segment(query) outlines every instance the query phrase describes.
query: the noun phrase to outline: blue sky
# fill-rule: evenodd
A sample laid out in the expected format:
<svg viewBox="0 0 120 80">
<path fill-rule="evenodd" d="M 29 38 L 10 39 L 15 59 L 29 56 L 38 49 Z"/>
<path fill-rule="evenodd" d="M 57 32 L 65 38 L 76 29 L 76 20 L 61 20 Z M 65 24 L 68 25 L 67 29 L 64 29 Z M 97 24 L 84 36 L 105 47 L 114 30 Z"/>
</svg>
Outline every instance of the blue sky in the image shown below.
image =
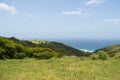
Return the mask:
<svg viewBox="0 0 120 80">
<path fill-rule="evenodd" d="M 4 36 L 9 37 L 14 36 L 21 39 L 30 39 L 28 38 L 35 39 L 58 38 L 70 39 L 68 38 L 77 39 L 81 38 L 94 39 L 120 39 L 120 0 L 0 0 L 0 36 Z"/>
</svg>

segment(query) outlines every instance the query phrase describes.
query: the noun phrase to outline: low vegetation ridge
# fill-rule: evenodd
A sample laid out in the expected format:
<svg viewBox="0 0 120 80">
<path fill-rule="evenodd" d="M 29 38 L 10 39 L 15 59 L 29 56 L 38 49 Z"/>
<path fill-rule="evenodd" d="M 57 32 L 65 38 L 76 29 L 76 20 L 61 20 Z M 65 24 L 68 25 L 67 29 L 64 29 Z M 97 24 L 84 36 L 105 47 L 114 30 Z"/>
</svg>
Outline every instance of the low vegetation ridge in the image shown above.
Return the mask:
<svg viewBox="0 0 120 80">
<path fill-rule="evenodd" d="M 66 45 L 62 43 L 56 42 L 51 42 L 37 41 L 21 40 L 17 39 L 14 37 L 8 38 L 4 37 L 0 37 L 0 56 L 1 60 L 3 58 L 16 58 L 14 57 L 22 58 L 17 56 L 21 56 L 19 55 L 24 56 L 31 57 L 46 58 L 56 57 L 69 56 L 73 55 L 76 56 L 82 56 L 86 55 L 85 52 L 79 50 L 72 47 Z"/>
</svg>

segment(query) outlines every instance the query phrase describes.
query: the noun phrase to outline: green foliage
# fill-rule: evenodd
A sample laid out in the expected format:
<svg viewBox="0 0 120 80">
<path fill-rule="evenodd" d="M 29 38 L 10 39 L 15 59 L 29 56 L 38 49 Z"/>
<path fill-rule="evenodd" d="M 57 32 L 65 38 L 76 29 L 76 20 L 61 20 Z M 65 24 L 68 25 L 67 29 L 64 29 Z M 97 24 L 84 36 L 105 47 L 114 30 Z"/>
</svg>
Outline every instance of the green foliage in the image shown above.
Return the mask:
<svg viewBox="0 0 120 80">
<path fill-rule="evenodd" d="M 22 45 L 21 44 L 17 44 L 15 50 L 16 48 L 17 53 L 25 52 L 26 48 Z"/>
<path fill-rule="evenodd" d="M 20 40 L 14 37 L 10 37 L 12 38 L 6 38 L 13 41 L 14 43 L 24 45 L 22 46 L 29 47 L 34 47 L 38 46 L 29 41 L 25 40 Z"/>
<path fill-rule="evenodd" d="M 34 57 L 37 59 L 49 59 L 53 57 L 54 55 L 54 53 L 46 51 L 39 53 L 34 53 Z"/>
<path fill-rule="evenodd" d="M 10 57 L 8 58 L 13 58 L 13 57 L 16 52 L 15 48 L 15 44 L 11 41 L 7 39 L 1 38 L 0 39 L 0 47 L 2 47 L 5 51 L 5 53 L 3 53 L 4 55 Z"/>
<path fill-rule="evenodd" d="M 120 53 L 116 53 L 114 57 L 116 59 L 120 59 Z"/>
<path fill-rule="evenodd" d="M 47 42 L 43 44 L 38 44 L 39 47 L 49 48 L 57 52 L 63 54 L 61 55 L 72 56 L 74 55 L 75 56 L 86 56 L 85 52 L 79 50 L 72 47 L 66 45 L 62 43 L 56 42 Z"/>
<path fill-rule="evenodd" d="M 56 52 L 56 55 L 54 57 L 60 58 L 64 56 L 63 54 Z"/>
<path fill-rule="evenodd" d="M 54 57 L 58 57 L 58 58 L 62 57 L 62 54 L 58 53 L 53 50 L 49 48 L 28 48 L 26 54 L 28 57 L 33 57 L 38 58 L 39 56 L 39 59 L 43 59 L 41 58 L 45 59 L 49 58 L 50 56 L 50 58 L 54 56 Z"/>
<path fill-rule="evenodd" d="M 99 59 L 104 60 L 108 60 L 109 59 L 109 55 L 104 51 L 100 51 L 96 53 L 92 53 L 90 56 L 91 59 L 95 60 Z"/>
<path fill-rule="evenodd" d="M 14 58 L 15 53 L 19 53 L 24 51 L 24 47 L 20 44 L 17 44 L 11 40 L 6 38 L 0 37 L 0 50 L 1 48 L 0 52 L 1 56 L 3 56 L 6 58 Z M 2 58 L 3 57 L 1 57 L 1 58 Z"/>
<path fill-rule="evenodd" d="M 52 52 L 52 53 L 56 53 L 57 54 L 53 56 L 57 57 L 61 57 L 65 55 L 68 56 L 84 56 L 86 55 L 85 52 L 83 52 L 81 51 L 66 45 L 62 43 L 54 42 L 49 42 L 37 41 L 33 41 L 21 40 L 17 39 L 14 37 L 9 38 L 1 37 L 0 38 L 0 44 L 1 50 L 3 49 L 4 51 L 0 51 L 3 53 L 0 53 L 1 58 L 3 57 L 1 56 L 8 58 L 14 58 L 15 53 L 26 53 L 27 57 L 33 57 L 33 53 L 41 53 L 45 51 Z"/>
<path fill-rule="evenodd" d="M 4 49 L 0 47 L 0 59 L 5 59 L 5 54 L 4 56 L 5 50 Z"/>
<path fill-rule="evenodd" d="M 109 58 L 108 54 L 104 51 L 99 51 L 98 54 L 99 59 L 104 60 L 108 60 Z"/>
<path fill-rule="evenodd" d="M 27 57 L 33 57 L 34 50 L 32 49 L 34 48 L 27 48 L 25 51 Z"/>
<path fill-rule="evenodd" d="M 114 57 L 116 53 L 107 54 L 110 56 L 108 57 Z"/>
<path fill-rule="evenodd" d="M 27 56 L 26 55 L 25 53 L 16 53 L 14 56 L 14 58 L 19 59 L 23 59 Z"/>
<path fill-rule="evenodd" d="M 95 53 L 98 53 L 99 51 L 103 51 L 107 53 L 110 57 L 114 57 L 116 53 L 120 53 L 120 45 L 112 45 L 114 46 L 110 46 L 96 50 Z"/>
</svg>

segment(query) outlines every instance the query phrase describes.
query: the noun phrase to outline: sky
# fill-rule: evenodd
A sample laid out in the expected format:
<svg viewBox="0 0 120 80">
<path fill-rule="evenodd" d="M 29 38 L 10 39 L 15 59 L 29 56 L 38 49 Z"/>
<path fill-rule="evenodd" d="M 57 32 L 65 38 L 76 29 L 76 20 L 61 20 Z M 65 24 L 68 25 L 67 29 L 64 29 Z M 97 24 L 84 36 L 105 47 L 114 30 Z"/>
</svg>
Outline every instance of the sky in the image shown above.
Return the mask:
<svg viewBox="0 0 120 80">
<path fill-rule="evenodd" d="M 0 0 L 0 36 L 10 37 L 13 36 L 22 39 L 47 39 L 51 38 L 58 39 L 120 39 L 120 0 Z"/>
</svg>

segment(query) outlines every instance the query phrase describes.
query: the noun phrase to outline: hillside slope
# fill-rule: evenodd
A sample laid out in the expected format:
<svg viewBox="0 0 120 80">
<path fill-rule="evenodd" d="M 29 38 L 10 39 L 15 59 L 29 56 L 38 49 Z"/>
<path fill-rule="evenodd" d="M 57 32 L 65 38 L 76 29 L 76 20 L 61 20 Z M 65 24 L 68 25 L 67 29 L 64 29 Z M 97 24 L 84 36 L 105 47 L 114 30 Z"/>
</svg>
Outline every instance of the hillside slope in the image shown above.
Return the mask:
<svg viewBox="0 0 120 80">
<path fill-rule="evenodd" d="M 105 52 L 112 57 L 113 56 L 117 54 L 120 54 L 120 44 L 118 45 L 116 45 L 110 46 L 96 50 L 95 53 L 98 53 L 100 51 L 104 51 Z"/>
<path fill-rule="evenodd" d="M 42 42 L 44 43 L 39 42 L 40 44 L 39 43 L 38 45 L 38 41 L 36 45 L 43 48 L 49 48 L 57 52 L 59 52 L 64 55 L 71 56 L 71 55 L 80 56 L 85 56 L 85 52 L 79 50 L 72 47 L 66 45 L 62 43 L 56 42 Z"/>
<path fill-rule="evenodd" d="M 63 55 L 72 56 L 70 55 L 79 56 L 86 56 L 86 53 L 82 51 L 69 46 L 62 43 L 56 42 L 40 41 L 38 40 L 20 40 L 13 37 L 10 37 L 12 38 L 8 38 L 10 39 L 17 43 L 19 43 L 27 47 L 34 47 L 45 48 L 49 48 L 57 52 L 62 54 Z"/>
<path fill-rule="evenodd" d="M 32 42 L 28 40 L 21 40 L 17 39 L 14 37 L 8 38 L 4 37 L 0 37 L 0 53 L 3 54 L 1 53 L 10 54 L 10 56 L 12 52 L 14 54 L 10 57 L 12 58 L 13 57 L 15 53 L 24 52 L 24 49 L 31 48 L 50 48 L 51 50 L 55 50 L 54 51 L 63 55 L 70 56 L 72 55 L 77 56 L 84 56 L 85 54 L 85 52 L 81 51 L 66 45 L 62 43 L 56 42 L 46 42 L 42 41 L 44 42 L 39 41 L 37 41 L 41 43 L 38 44 L 37 42 L 37 44 Z M 12 51 L 7 53 L 8 52 L 5 51 Z"/>
</svg>

